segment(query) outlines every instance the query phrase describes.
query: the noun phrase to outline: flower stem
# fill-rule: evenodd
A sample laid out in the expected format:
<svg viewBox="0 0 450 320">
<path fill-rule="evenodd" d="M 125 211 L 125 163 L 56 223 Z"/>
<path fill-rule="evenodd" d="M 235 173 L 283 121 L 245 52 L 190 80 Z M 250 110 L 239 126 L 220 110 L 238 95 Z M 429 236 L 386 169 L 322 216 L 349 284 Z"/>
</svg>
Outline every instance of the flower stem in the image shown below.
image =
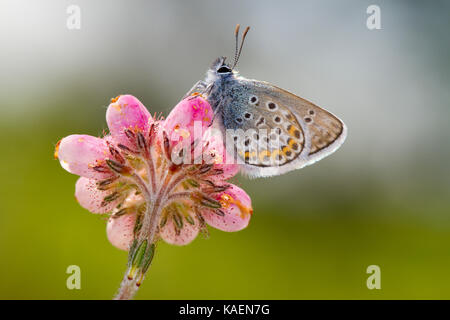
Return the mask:
<svg viewBox="0 0 450 320">
<path fill-rule="evenodd" d="M 136 279 L 129 280 L 128 278 L 128 274 L 130 270 L 128 267 L 127 271 L 126 271 L 117 295 L 114 298 L 114 300 L 129 300 L 133 298 L 137 291 L 139 287 L 137 286 L 136 285 Z"/>
<path fill-rule="evenodd" d="M 160 195 L 155 199 L 155 203 L 147 202 L 147 209 L 144 214 L 142 223 L 142 227 L 135 231 L 134 242 L 130 250 L 128 265 L 128 267 L 125 273 L 118 293 L 114 299 L 117 300 L 128 300 L 133 298 L 139 288 L 140 285 L 144 279 L 153 258 L 155 248 L 155 244 L 157 240 L 158 226 L 162 209 L 161 202 L 163 197 Z"/>
</svg>

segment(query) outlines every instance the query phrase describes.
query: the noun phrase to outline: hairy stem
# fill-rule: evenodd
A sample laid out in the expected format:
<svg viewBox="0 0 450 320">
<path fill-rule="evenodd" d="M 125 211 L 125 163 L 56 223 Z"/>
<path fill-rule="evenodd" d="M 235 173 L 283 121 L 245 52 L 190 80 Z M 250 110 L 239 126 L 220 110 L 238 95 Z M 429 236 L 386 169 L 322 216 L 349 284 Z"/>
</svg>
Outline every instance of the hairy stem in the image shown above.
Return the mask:
<svg viewBox="0 0 450 320">
<path fill-rule="evenodd" d="M 144 214 L 143 219 L 142 226 L 138 231 L 137 229 L 134 237 L 137 244 L 134 248 L 130 248 L 130 250 L 135 250 L 129 256 L 128 267 L 125 273 L 118 293 L 114 299 L 117 300 L 128 300 L 133 298 L 144 278 L 153 255 L 153 252 L 148 252 L 157 239 L 157 225 L 162 208 L 157 198 L 156 204 L 152 205 L 148 204 L 148 207 Z M 136 256 L 139 250 L 138 250 L 145 241 L 146 248 L 143 252 L 142 257 L 138 262 Z M 147 263 L 145 263 L 147 258 L 151 260 Z M 151 254 L 150 258 L 147 257 Z"/>
<path fill-rule="evenodd" d="M 127 275 L 130 271 L 130 266 L 125 273 L 124 277 L 120 286 L 118 294 L 114 297 L 114 300 L 129 300 L 133 298 L 137 291 L 139 287 L 137 286 L 136 285 L 136 279 L 133 279 L 129 280 Z"/>
</svg>

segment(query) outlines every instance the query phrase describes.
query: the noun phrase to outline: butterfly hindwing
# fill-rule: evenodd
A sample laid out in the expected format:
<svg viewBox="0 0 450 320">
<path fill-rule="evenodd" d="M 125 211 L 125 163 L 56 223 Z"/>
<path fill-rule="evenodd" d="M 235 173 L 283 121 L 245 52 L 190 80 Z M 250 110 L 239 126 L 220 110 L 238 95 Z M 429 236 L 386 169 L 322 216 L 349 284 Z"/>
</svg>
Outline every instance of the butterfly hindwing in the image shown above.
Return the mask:
<svg viewBox="0 0 450 320">
<path fill-rule="evenodd" d="M 241 129 L 246 133 L 245 137 L 235 141 L 238 156 L 246 163 L 242 165 L 242 172 L 254 177 L 277 175 L 312 164 L 335 151 L 345 140 L 346 128 L 343 122 L 332 114 L 308 101 L 266 82 L 245 79 L 241 78 L 238 86 L 237 94 L 229 94 L 227 103 L 224 107 L 223 120 L 225 128 Z"/>
</svg>

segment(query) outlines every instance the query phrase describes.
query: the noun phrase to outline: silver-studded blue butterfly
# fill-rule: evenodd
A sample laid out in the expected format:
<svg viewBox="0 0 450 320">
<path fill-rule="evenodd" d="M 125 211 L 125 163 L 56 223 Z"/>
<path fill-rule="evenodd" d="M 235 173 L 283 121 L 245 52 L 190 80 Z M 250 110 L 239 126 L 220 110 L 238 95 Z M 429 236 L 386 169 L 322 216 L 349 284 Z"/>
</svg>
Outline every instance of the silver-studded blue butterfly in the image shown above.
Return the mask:
<svg viewBox="0 0 450 320">
<path fill-rule="evenodd" d="M 230 132 L 244 132 L 244 137 L 234 137 L 234 148 L 240 161 L 242 173 L 252 177 L 264 177 L 277 175 L 309 165 L 331 154 L 341 146 L 346 138 L 347 130 L 345 125 L 338 117 L 306 100 L 266 82 L 247 79 L 241 76 L 234 69 L 239 59 L 249 27 L 244 31 L 241 44 L 238 50 L 239 24 L 235 30 L 236 46 L 234 63 L 231 67 L 225 61 L 226 57 L 218 57 L 207 72 L 205 79 L 197 82 L 186 96 L 190 96 L 200 94 L 207 99 L 215 113 L 214 123 L 222 132 L 224 136 Z"/>
</svg>

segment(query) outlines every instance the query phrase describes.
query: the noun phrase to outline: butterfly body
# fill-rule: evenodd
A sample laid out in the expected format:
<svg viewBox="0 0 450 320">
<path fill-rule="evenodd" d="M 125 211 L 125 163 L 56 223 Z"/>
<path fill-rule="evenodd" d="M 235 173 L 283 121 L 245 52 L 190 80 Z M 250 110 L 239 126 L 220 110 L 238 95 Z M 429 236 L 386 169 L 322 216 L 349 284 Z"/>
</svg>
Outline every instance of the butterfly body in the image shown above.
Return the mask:
<svg viewBox="0 0 450 320">
<path fill-rule="evenodd" d="M 226 140 L 226 147 L 241 165 L 241 172 L 251 177 L 264 177 L 277 175 L 309 165 L 332 153 L 341 146 L 346 137 L 347 130 L 345 124 L 336 116 L 312 103 L 267 82 L 247 79 L 241 76 L 224 62 L 226 58 L 222 57 L 215 60 L 203 81 L 197 82 L 187 95 L 191 95 L 201 93 L 208 101 L 215 113 L 214 125 L 219 128 Z"/>
</svg>

